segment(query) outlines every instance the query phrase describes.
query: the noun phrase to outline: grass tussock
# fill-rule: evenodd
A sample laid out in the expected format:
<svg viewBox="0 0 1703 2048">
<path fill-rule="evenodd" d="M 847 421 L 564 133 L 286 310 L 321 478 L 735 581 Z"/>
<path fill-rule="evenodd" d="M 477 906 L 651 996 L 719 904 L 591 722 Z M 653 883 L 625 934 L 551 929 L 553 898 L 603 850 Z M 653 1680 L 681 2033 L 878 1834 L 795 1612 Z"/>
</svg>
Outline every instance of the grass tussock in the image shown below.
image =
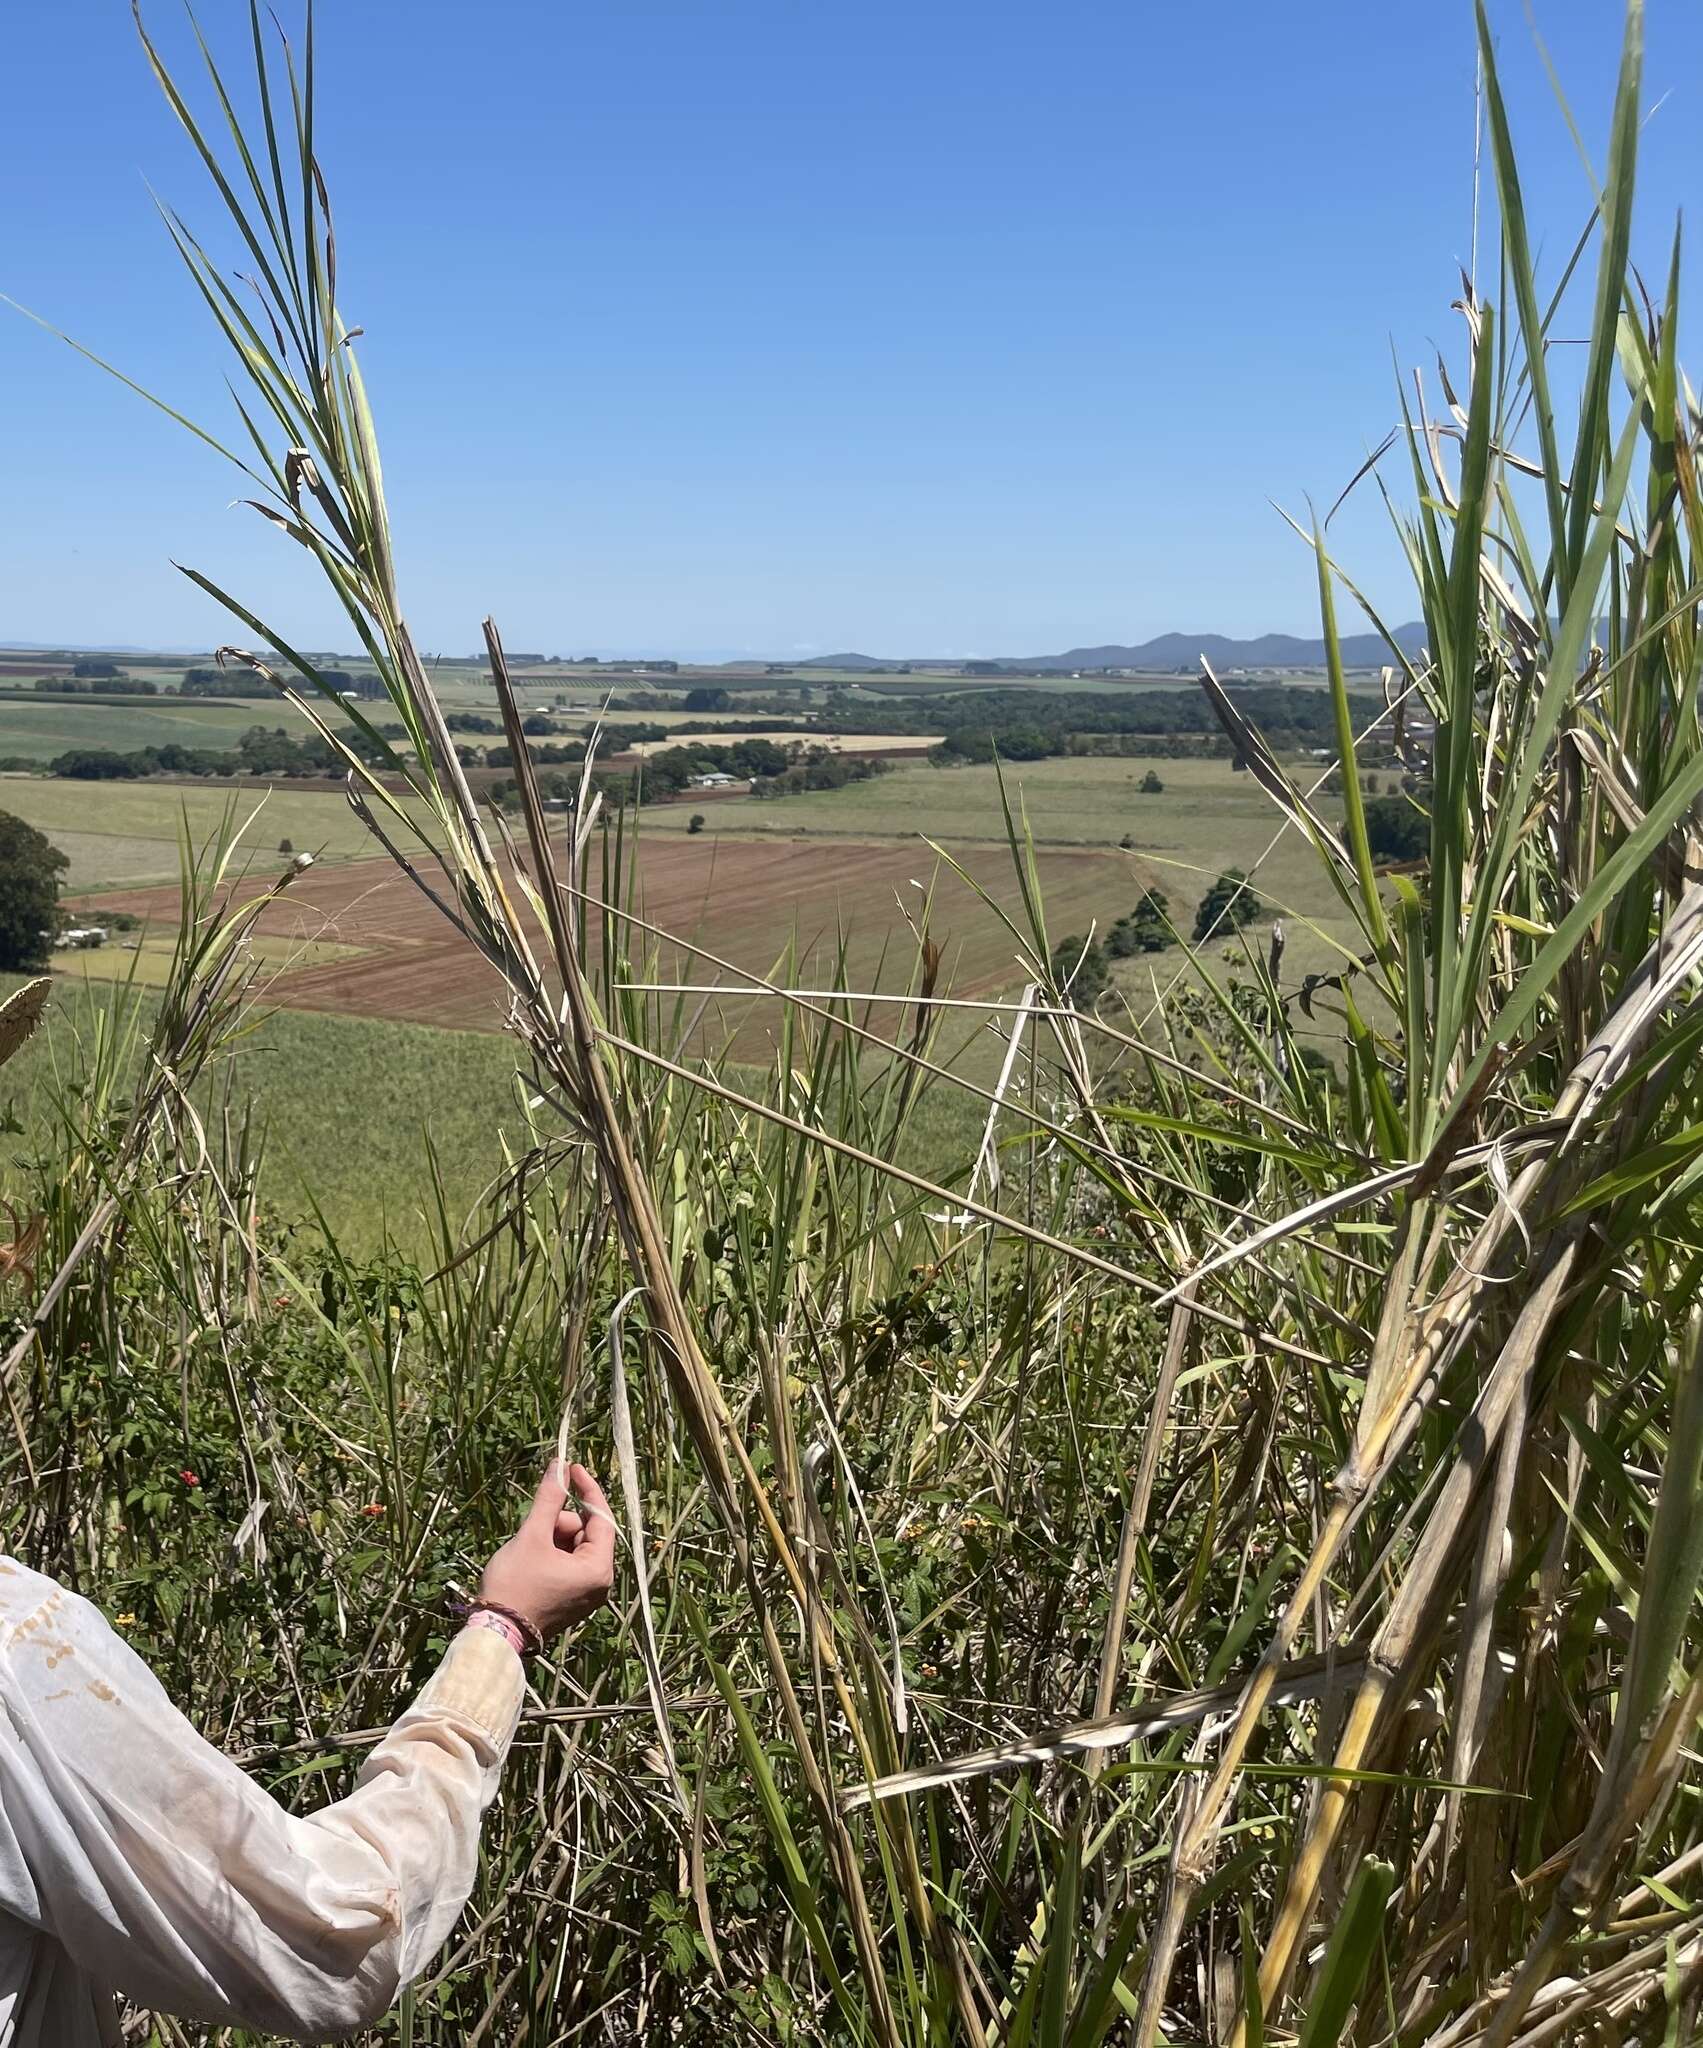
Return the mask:
<svg viewBox="0 0 1703 2048">
<path fill-rule="evenodd" d="M 764 1081 L 681 1053 L 696 998 L 657 992 L 657 937 L 587 906 L 629 901 L 622 822 L 602 826 L 590 781 L 565 846 L 522 777 L 524 841 L 509 847 L 466 792 L 396 590 L 374 430 L 335 292 L 335 241 L 313 157 L 312 46 L 276 59 L 255 16 L 261 115 L 213 141 L 160 70 L 230 209 L 261 313 L 172 215 L 176 243 L 247 376 L 245 462 L 262 511 L 319 562 L 410 735 L 397 789 L 348 754 L 350 803 L 404 870 L 503 978 L 535 1129 L 470 1233 L 448 1208 L 425 1266 L 277 1237 L 250 1126 L 188 1109 L 242 1026 L 217 888 L 190 893 L 184 953 L 143 1060 L 102 1045 L 37 1183 L 33 1318 L 11 1348 L 12 1544 L 115 1602 L 203 1721 L 292 1795 L 329 1790 L 442 1639 L 442 1601 L 502 1532 L 563 1412 L 576 1450 L 623 1479 L 629 1560 L 619 1609 L 538 1680 L 468 1925 L 383 2038 L 423 2042 L 740 2039 L 1069 2048 L 1163 2040 L 1432 2048 L 1691 2037 L 1703 1968 L 1703 1832 L 1690 1767 L 1703 1692 L 1700 1083 L 1699 417 L 1677 355 L 1678 265 L 1653 289 L 1630 266 L 1642 15 L 1632 6 L 1604 181 L 1571 268 L 1595 279 L 1577 380 L 1558 393 L 1549 338 L 1562 294 L 1535 273 L 1489 35 L 1481 28 L 1502 241 L 1496 294 L 1469 283 L 1442 409 L 1403 418 L 1411 490 L 1391 495 L 1430 646 L 1386 681 L 1428 819 L 1429 856 L 1407 873 L 1374 868 L 1355 781 L 1309 794 L 1260 756 L 1275 823 L 1309 847 L 1350 931 L 1329 984 L 1292 985 L 1280 938 L 1255 927 L 1135 1029 L 1066 1002 L 1022 816 L 1003 817 L 1020 888 L 1006 924 L 1030 986 L 994 1019 L 944 1001 L 934 936 L 920 918 L 898 1045 L 856 993 L 776 998 L 782 1052 Z M 906 1167 L 906 1132 L 953 1092 L 973 1102 L 977 1141 L 954 1173 Z M 277 686 L 313 718 L 315 673 L 257 613 L 197 577 L 288 664 Z M 1313 531 L 1326 640 L 1355 585 Z M 996 1079 L 957 1073 L 959 1040 L 1001 1037 Z M 491 627 L 497 701 L 519 722 Z"/>
</svg>

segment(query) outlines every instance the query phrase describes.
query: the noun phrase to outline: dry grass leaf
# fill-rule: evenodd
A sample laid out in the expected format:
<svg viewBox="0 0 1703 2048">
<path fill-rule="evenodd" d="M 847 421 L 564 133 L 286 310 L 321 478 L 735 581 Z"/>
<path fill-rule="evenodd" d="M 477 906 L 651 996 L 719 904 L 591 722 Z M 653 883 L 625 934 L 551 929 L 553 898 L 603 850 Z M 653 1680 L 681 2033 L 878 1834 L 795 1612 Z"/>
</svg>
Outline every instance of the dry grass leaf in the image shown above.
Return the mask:
<svg viewBox="0 0 1703 2048">
<path fill-rule="evenodd" d="M 41 1020 L 52 985 L 50 976 L 41 976 L 27 982 L 0 1003 L 0 1066 L 9 1060 L 34 1032 Z"/>
<path fill-rule="evenodd" d="M 12 1242 L 0 1246 L 0 1288 L 16 1276 L 21 1276 L 32 1292 L 35 1285 L 37 1264 L 45 1235 L 46 1217 L 40 1213 L 32 1214 L 26 1222 L 20 1221 L 19 1212 L 8 1202 L 0 1200 L 12 1227 Z"/>
</svg>

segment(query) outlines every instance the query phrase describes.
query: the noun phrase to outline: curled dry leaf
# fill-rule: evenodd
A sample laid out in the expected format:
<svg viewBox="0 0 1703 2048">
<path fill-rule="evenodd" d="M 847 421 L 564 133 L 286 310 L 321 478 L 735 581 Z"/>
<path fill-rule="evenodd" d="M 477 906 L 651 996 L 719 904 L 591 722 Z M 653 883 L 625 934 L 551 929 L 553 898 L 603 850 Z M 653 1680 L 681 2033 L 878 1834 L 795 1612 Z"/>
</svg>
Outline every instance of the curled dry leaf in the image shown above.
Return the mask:
<svg viewBox="0 0 1703 2048">
<path fill-rule="evenodd" d="M 41 1020 L 52 985 L 50 976 L 41 976 L 28 981 L 0 1003 L 0 1066 L 10 1059 L 32 1035 Z"/>
</svg>

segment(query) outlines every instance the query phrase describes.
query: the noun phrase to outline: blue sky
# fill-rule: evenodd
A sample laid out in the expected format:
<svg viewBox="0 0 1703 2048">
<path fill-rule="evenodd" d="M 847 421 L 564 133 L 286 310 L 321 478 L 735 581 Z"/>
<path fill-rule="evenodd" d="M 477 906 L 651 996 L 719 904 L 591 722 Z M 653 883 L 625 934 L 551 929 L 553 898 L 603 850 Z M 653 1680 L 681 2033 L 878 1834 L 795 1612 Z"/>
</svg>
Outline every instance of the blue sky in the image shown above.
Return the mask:
<svg viewBox="0 0 1703 2048">
<path fill-rule="evenodd" d="M 1395 416 L 1393 364 L 1458 356 L 1457 275 L 1471 248 L 1473 69 L 1471 10 L 1459 0 L 1221 0 L 1181 7 L 1126 0 L 320 0 L 321 145 L 338 221 L 342 289 L 377 408 L 410 618 L 423 646 L 471 650 L 490 610 L 512 646 L 567 653 L 1032 653 L 1171 630 L 1314 630 L 1311 561 L 1270 506 L 1328 503 Z M 0 311 L 0 639 L 204 646 L 225 635 L 219 612 L 169 567 L 182 558 L 244 595 L 303 645 L 348 639 L 296 551 L 243 510 L 219 462 L 27 322 Z M 0 287 L 221 430 L 227 419 L 219 345 L 153 214 L 144 179 L 201 223 L 216 206 L 142 63 L 124 0 L 0 1 L 8 116 L 0 135 Z M 1649 0 L 1648 99 L 1638 255 L 1660 274 L 1674 217 L 1703 171 L 1703 11 L 1691 0 Z M 1579 229 L 1590 194 L 1517 0 L 1494 2 L 1535 232 L 1554 262 Z M 1620 31 L 1614 0 L 1533 0 L 1588 146 L 1600 162 Z M 1370 494 L 1337 522 L 1338 550 L 1385 603 L 1410 614 L 1385 517 Z M 240 62 L 239 0 L 202 0 L 211 37 Z M 181 49 L 177 17 L 155 6 L 167 47 Z"/>
</svg>

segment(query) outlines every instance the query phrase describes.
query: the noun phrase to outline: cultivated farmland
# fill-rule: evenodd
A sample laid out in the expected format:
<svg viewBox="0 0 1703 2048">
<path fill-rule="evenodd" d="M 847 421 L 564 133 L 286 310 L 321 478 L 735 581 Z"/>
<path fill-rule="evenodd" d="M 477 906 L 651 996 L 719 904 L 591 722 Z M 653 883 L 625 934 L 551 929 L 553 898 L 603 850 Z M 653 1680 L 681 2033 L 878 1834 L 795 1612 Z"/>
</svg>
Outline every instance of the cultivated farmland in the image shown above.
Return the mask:
<svg viewBox="0 0 1703 2048">
<path fill-rule="evenodd" d="M 1112 847 L 1127 833 L 1142 847 L 1174 854 L 1194 852 L 1206 863 L 1253 856 L 1271 837 L 1277 823 L 1271 802 L 1249 775 L 1235 772 L 1228 759 L 1159 759 L 1086 756 L 1006 764 L 1002 771 L 979 765 L 942 769 L 900 762 L 887 775 L 838 788 L 741 804 L 717 816 L 719 825 L 767 833 L 910 838 L 922 832 L 947 843 L 1005 843 L 1005 827 L 999 791 L 1001 775 L 1014 812 L 1021 812 L 1039 844 Z M 689 819 L 683 804 L 646 811 L 646 829 L 680 830 Z M 1165 784 L 1159 795 L 1142 795 L 1138 785 L 1151 768 Z M 1308 764 L 1289 764 L 1305 785 Z"/>
<path fill-rule="evenodd" d="M 131 697 L 29 695 L 21 692 L 0 697 L 0 756 L 30 757 L 45 763 L 59 754 L 76 749 L 108 749 L 120 752 L 175 744 L 195 748 L 232 748 L 253 725 L 282 726 L 300 738 L 308 728 L 287 703 L 270 699 L 223 700 L 171 695 Z"/>
<path fill-rule="evenodd" d="M 639 855 L 635 910 L 666 931 L 731 963 L 743 973 L 825 983 L 843 945 L 845 978 L 856 988 L 905 986 L 886 962 L 907 960 L 912 949 L 907 916 L 944 946 L 944 973 L 960 995 L 1002 991 L 1019 979 L 1015 942 L 996 914 L 922 847 L 855 841 L 773 843 L 669 837 L 644 844 Z M 305 875 L 270 914 L 264 931 L 276 941 L 331 942 L 338 952 L 280 972 L 269 988 L 270 999 L 297 1007 L 487 1031 L 501 1028 L 505 1005 L 498 981 L 425 898 L 385 860 L 365 860 Z M 1126 853 L 1048 849 L 1038 857 L 1042 879 L 1061 932 L 1126 912 L 1154 874 Z M 89 914 L 118 909 L 168 927 L 178 914 L 176 888 L 104 892 L 88 901 Z M 1005 851 L 978 847 L 965 861 L 977 881 L 1009 915 L 1016 912 L 1019 887 Z M 726 1023 L 741 1053 L 757 1057 L 767 1045 L 771 1005 L 728 1004 Z M 737 978 L 671 945 L 662 956 L 664 978 L 730 982 Z M 635 932 L 628 951 L 642 958 L 644 935 Z M 256 894 L 264 884 L 259 874 L 245 889 Z"/>
<path fill-rule="evenodd" d="M 372 840 L 339 793 L 325 788 L 301 789 L 256 780 L 236 786 L 207 782 L 174 784 L 156 781 L 96 783 L 16 776 L 0 779 L 0 810 L 11 812 L 46 834 L 71 861 L 64 885 L 70 890 L 162 883 L 178 876 L 183 824 L 197 844 L 206 841 L 231 806 L 242 828 L 242 853 L 265 865 L 283 839 L 320 859 L 339 860 L 372 853 Z"/>
<path fill-rule="evenodd" d="M 1283 823 L 1250 774 L 1236 772 L 1228 760 L 1084 757 L 1009 764 L 1002 774 L 1011 811 L 1043 850 L 1096 849 L 1124 862 L 1140 888 L 1158 885 L 1186 932 L 1196 903 L 1217 874 L 1229 866 L 1257 867 L 1261 901 L 1288 921 L 1287 975 L 1337 971 L 1355 935 L 1306 840 Z M 746 799 L 724 801 L 710 814 L 718 831 L 830 840 L 842 836 L 908 841 L 923 854 L 919 833 L 964 858 L 1003 857 L 1005 826 L 998 772 L 989 765 L 944 769 L 901 763 L 885 776 L 836 789 L 760 802 Z M 1047 918 L 1052 938 L 1087 928 L 1080 900 L 1048 895 Z M 689 823 L 689 805 L 659 806 L 645 813 L 646 833 L 681 833 Z M 1151 961 L 1131 962 L 1120 972 L 1141 1012 L 1153 1002 Z M 1303 788 L 1318 778 L 1322 763 L 1293 760 L 1286 765 Z M 1151 768 L 1164 784 L 1159 794 L 1142 794 L 1139 784 Z M 1339 814 L 1339 795 L 1319 798 L 1327 816 Z M 1167 983 L 1181 965 L 1173 952 L 1165 956 Z M 1117 851 L 1126 835 L 1132 850 Z"/>
<path fill-rule="evenodd" d="M 843 922 L 854 984 L 910 942 L 900 908 L 915 916 L 939 866 L 929 839 L 953 854 L 1009 910 L 1016 896 L 995 770 L 980 765 L 947 770 L 901 764 L 872 781 L 770 801 L 697 794 L 643 809 L 639 822 L 645 914 L 658 925 L 763 974 L 794 939 L 821 964 Z M 281 940 L 324 940 L 343 950 L 286 973 L 277 993 L 296 1006 L 488 1029 L 498 1023 L 478 965 L 416 891 L 370 857 L 374 842 L 335 789 L 262 784 L 81 783 L 19 776 L 0 783 L 0 805 L 41 829 L 71 858 L 67 887 L 101 905 L 138 909 L 161 926 L 175 917 L 182 826 L 203 843 L 232 804 L 244 825 L 240 851 L 257 879 L 274 873 L 281 840 L 329 865 L 358 864 L 345 878 L 317 872 L 292 895 Z M 1261 899 L 1288 923 L 1287 975 L 1336 971 L 1353 935 L 1306 845 L 1293 830 L 1272 841 L 1277 821 L 1254 781 L 1222 760 L 1088 758 L 1013 764 L 1004 769 L 1005 793 L 1037 843 L 1050 938 L 1106 928 L 1149 886 L 1163 890 L 1184 930 L 1209 880 L 1227 865 L 1258 866 Z M 959 878 L 939 873 L 933 931 L 947 942 L 946 969 L 961 992 L 1009 991 L 1020 981 L 1012 938 Z M 1140 1017 L 1185 966 L 1176 952 L 1119 963 L 1115 973 Z M 743 1022 L 740 1049 L 753 1050 L 763 1034 L 757 1017 Z M 1142 795 L 1139 783 L 1152 765 L 1164 790 Z M 710 829 L 688 838 L 689 819 L 702 807 Z M 114 961 L 96 958 L 76 971 L 110 975 Z M 1318 764 L 1292 764 L 1303 783 Z"/>
</svg>

